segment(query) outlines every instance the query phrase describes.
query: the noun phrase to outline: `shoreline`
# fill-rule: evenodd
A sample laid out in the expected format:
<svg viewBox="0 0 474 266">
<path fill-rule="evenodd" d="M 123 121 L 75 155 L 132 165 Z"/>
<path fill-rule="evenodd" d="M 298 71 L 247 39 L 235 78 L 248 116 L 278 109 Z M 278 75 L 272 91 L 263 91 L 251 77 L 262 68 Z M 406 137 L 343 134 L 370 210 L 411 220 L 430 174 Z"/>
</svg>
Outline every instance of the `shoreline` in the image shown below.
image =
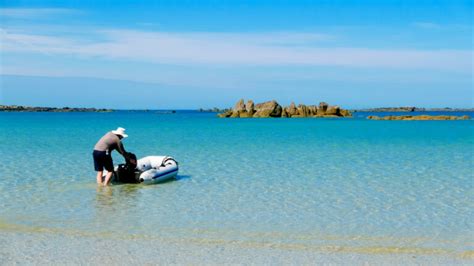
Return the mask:
<svg viewBox="0 0 474 266">
<path fill-rule="evenodd" d="M 24 263 L 43 264 L 53 262 L 60 264 L 129 264 L 134 263 L 147 264 L 152 263 L 179 264 L 310 264 L 315 262 L 343 264 L 349 261 L 358 265 L 386 263 L 393 264 L 456 264 L 461 265 L 472 263 L 472 252 L 457 253 L 425 252 L 400 248 L 378 248 L 324 247 L 315 246 L 303 248 L 298 246 L 284 245 L 277 243 L 261 243 L 229 241 L 190 239 L 106 237 L 90 235 L 84 236 L 45 232 L 13 232 L 0 230 L 0 245 L 5 247 L 0 253 L 5 263 Z M 103 251 L 113 249 L 113 253 Z"/>
</svg>

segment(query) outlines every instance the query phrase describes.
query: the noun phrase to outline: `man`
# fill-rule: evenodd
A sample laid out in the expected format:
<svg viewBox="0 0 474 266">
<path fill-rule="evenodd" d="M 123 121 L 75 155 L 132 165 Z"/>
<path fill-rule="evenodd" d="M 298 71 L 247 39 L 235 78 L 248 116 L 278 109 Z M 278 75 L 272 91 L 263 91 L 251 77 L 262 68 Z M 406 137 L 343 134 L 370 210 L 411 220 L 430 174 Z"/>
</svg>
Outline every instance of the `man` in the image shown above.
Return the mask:
<svg viewBox="0 0 474 266">
<path fill-rule="evenodd" d="M 93 151 L 94 167 L 97 172 L 97 184 L 107 186 L 110 182 L 112 175 L 114 171 L 113 167 L 113 163 L 111 153 L 113 150 L 117 150 L 127 161 L 127 153 L 124 148 L 121 139 L 129 137 L 125 133 L 125 129 L 120 126 L 117 130 L 113 130 L 105 134 L 96 144 Z M 105 168 L 107 172 L 104 182 L 102 184 L 103 169 Z"/>
</svg>

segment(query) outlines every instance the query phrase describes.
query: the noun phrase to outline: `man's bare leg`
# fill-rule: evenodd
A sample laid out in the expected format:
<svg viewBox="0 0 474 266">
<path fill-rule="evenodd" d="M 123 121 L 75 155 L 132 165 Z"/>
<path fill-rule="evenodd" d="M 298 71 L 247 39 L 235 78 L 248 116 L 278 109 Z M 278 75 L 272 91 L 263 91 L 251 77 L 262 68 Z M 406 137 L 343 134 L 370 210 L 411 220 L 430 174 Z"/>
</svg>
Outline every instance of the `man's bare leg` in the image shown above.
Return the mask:
<svg viewBox="0 0 474 266">
<path fill-rule="evenodd" d="M 97 184 L 100 185 L 102 184 L 102 181 L 103 171 L 98 171 L 97 174 L 97 178 L 96 176 L 97 182 Z"/>
<path fill-rule="evenodd" d="M 105 186 L 109 185 L 111 177 L 112 177 L 113 172 L 107 172 L 103 185 Z"/>
</svg>

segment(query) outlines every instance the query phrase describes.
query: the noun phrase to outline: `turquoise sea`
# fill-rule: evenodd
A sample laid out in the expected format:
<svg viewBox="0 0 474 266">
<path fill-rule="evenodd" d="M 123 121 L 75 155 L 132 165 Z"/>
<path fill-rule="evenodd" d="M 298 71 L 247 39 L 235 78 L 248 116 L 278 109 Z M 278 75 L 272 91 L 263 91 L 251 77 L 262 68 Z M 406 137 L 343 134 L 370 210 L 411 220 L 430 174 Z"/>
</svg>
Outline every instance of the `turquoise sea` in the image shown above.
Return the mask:
<svg viewBox="0 0 474 266">
<path fill-rule="evenodd" d="M 111 113 L 0 113 L 0 235 L 8 233 L 10 241 L 25 233 L 40 237 L 45 234 L 54 234 L 113 239 L 132 239 L 138 246 L 141 239 L 172 239 L 186 242 L 242 245 L 248 247 L 271 246 L 276 248 L 372 254 L 413 254 L 451 256 L 466 259 L 466 263 L 473 262 L 474 198 L 473 180 L 474 121 L 372 121 L 364 119 L 370 113 L 356 113 L 353 119 L 219 119 L 212 113 L 181 111 L 176 113 L 119 111 Z M 106 132 L 119 126 L 126 128 L 130 137 L 124 141 L 125 148 L 141 157 L 149 155 L 170 155 L 180 163 L 178 180 L 156 185 L 114 185 L 108 188 L 96 187 L 91 153 L 95 143 Z M 124 160 L 115 153 L 113 162 L 120 163 Z"/>
</svg>

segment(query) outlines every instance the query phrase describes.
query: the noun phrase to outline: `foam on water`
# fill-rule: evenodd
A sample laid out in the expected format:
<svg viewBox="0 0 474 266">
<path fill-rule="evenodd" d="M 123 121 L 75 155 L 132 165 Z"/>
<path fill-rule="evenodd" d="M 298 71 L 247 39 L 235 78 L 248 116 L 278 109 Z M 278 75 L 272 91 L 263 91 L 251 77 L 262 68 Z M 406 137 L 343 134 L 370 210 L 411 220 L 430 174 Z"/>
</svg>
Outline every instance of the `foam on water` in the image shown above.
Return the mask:
<svg viewBox="0 0 474 266">
<path fill-rule="evenodd" d="M 166 115 L 149 112 L 117 112 L 110 113 L 0 113 L 0 147 L 3 161 L 0 165 L 0 206 L 3 231 L 33 231 L 122 236 L 250 243 L 263 243 L 284 247 L 326 248 L 337 247 L 358 252 L 395 252 L 405 250 L 462 254 L 473 249 L 473 175 L 474 121 L 369 121 L 362 118 L 348 119 L 219 119 L 213 114 L 188 112 Z M 130 136 L 124 143 L 126 148 L 141 157 L 148 155 L 171 155 L 180 162 L 180 173 L 177 181 L 152 186 L 134 185 L 117 185 L 107 188 L 96 188 L 91 154 L 93 145 L 103 134 L 119 126 L 125 127 Z M 117 156 L 113 156 L 116 163 L 124 160 Z"/>
</svg>

